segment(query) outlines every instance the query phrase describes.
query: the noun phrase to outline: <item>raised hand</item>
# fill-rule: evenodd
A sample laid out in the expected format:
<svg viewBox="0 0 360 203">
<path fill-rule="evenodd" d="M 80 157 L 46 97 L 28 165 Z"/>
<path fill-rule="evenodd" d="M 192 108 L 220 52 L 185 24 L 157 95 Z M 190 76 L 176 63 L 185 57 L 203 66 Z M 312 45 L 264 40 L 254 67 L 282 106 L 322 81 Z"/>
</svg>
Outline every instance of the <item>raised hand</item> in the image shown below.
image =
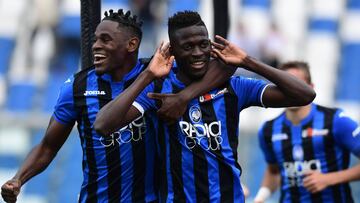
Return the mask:
<svg viewBox="0 0 360 203">
<path fill-rule="evenodd" d="M 221 43 L 213 42 L 212 43 L 213 47 L 212 51 L 212 55 L 214 58 L 218 58 L 222 60 L 225 64 L 236 66 L 241 66 L 243 61 L 247 56 L 247 53 L 232 43 L 222 37 L 216 34 L 215 38 Z"/>
<path fill-rule="evenodd" d="M 21 184 L 19 180 L 14 179 L 8 181 L 4 184 L 2 185 L 1 190 L 1 194 L 5 202 L 10 203 L 14 203 L 17 201 L 17 197 L 20 192 Z"/>
<path fill-rule="evenodd" d="M 161 107 L 158 111 L 157 113 L 160 119 L 164 121 L 168 124 L 172 124 L 178 120 L 184 113 L 186 110 L 188 102 L 186 99 L 179 94 L 168 94 L 152 93 L 148 93 L 148 97 L 152 99 L 155 99 L 161 101 Z"/>
<path fill-rule="evenodd" d="M 174 60 L 174 56 L 171 56 L 169 49 L 171 44 L 162 42 L 160 46 L 157 49 L 148 67 L 148 71 L 150 71 L 153 75 L 154 77 L 159 78 L 166 76 L 170 71 Z"/>
</svg>

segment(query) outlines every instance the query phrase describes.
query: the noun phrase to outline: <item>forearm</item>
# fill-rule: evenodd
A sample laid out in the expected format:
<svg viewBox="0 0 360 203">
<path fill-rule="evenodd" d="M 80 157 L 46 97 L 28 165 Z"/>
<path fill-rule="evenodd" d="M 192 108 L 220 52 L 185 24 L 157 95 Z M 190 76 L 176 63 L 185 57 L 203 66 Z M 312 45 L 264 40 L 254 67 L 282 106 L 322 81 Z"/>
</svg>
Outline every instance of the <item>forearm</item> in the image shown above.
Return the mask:
<svg viewBox="0 0 360 203">
<path fill-rule="evenodd" d="M 145 70 L 145 71 L 141 73 L 133 83 L 118 96 L 113 100 L 107 104 L 102 108 L 101 108 L 96 117 L 94 125 L 95 130 L 102 135 L 106 136 L 128 124 L 126 117 L 126 115 L 137 96 L 143 91 L 146 86 L 152 82 L 155 78 Z"/>
<path fill-rule="evenodd" d="M 268 167 L 265 172 L 263 180 L 261 185 L 262 187 L 266 187 L 270 189 L 272 193 L 275 191 L 276 191 L 280 184 L 280 174 L 276 172 L 272 172 Z"/>
<path fill-rule="evenodd" d="M 316 94 L 312 88 L 303 81 L 284 71 L 282 71 L 267 65 L 251 57 L 247 56 L 243 61 L 242 65 L 247 69 L 256 73 L 264 77 L 276 85 L 283 94 L 290 100 L 292 104 L 299 105 L 305 105 L 309 103 L 314 99 Z"/>
<path fill-rule="evenodd" d="M 179 93 L 182 94 L 183 98 L 190 100 L 201 95 L 206 93 L 211 90 L 219 86 L 225 82 L 233 75 L 237 68 L 232 66 L 227 66 L 221 62 L 219 61 L 214 61 L 212 62 L 216 64 L 214 65 L 210 65 L 208 70 L 202 79 L 198 81 L 192 83 L 186 88 Z"/>
<path fill-rule="evenodd" d="M 327 178 L 332 182 L 329 184 L 333 185 L 340 184 L 353 181 L 360 180 L 360 164 L 345 170 L 329 173 L 327 175 L 332 177 Z"/>
<path fill-rule="evenodd" d="M 28 180 L 37 175 L 46 169 L 53 159 L 55 157 L 56 153 L 47 148 L 41 144 L 39 144 L 39 145 L 33 148 L 26 158 L 23 164 L 16 174 L 12 179 L 16 179 L 20 180 L 21 184 L 22 185 L 28 181 Z"/>
</svg>

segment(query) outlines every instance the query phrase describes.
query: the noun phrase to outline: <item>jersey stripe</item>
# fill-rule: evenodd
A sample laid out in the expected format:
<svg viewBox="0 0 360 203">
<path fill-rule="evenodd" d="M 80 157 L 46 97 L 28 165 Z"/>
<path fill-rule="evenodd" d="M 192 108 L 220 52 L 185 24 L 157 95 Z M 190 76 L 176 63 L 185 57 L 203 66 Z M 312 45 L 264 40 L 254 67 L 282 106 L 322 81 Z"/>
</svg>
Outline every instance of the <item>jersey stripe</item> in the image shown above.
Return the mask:
<svg viewBox="0 0 360 203">
<path fill-rule="evenodd" d="M 105 147 L 106 159 L 108 172 L 107 176 L 108 188 L 108 200 L 111 202 L 118 202 L 120 201 L 121 193 L 121 167 L 120 152 L 119 145 L 115 143 L 114 144 L 107 147 Z M 105 81 L 100 78 L 97 79 L 98 86 L 98 90 L 103 90 L 108 94 L 104 95 L 98 95 L 99 105 L 99 109 L 100 109 L 108 103 L 112 98 L 112 92 L 110 83 L 109 83 Z"/>
<path fill-rule="evenodd" d="M 192 151 L 192 155 L 188 154 L 190 153 L 185 153 L 189 156 L 192 156 L 193 162 L 193 167 L 195 184 L 195 188 L 196 198 L 197 202 L 209 202 L 209 192 L 208 171 L 208 165 L 206 157 L 204 152 L 200 145 L 199 145 L 195 143 L 194 147 L 190 150 Z M 189 112 L 188 111 L 184 114 L 183 118 L 185 122 L 191 123 L 189 116 Z M 203 118 L 204 120 L 204 116 L 203 114 Z"/>
<path fill-rule="evenodd" d="M 155 172 L 157 173 L 155 174 L 160 174 L 159 180 L 160 190 L 160 200 L 166 200 L 167 198 L 168 191 L 167 178 L 167 154 L 165 136 L 166 136 L 164 127 L 161 121 L 159 121 L 157 127 L 158 127 L 158 131 L 157 140 L 159 144 L 160 164 L 160 173 Z M 160 93 L 162 89 L 164 80 L 155 80 L 154 85 L 154 92 L 156 93 Z M 159 109 L 161 105 L 161 103 L 159 100 L 155 100 L 156 104 Z"/>
<path fill-rule="evenodd" d="M 335 112 L 335 111 L 331 109 L 332 110 L 319 106 L 318 107 L 318 111 L 324 114 L 324 126 L 329 126 L 329 134 L 324 139 L 324 146 L 326 146 L 324 149 L 325 151 L 327 167 L 327 172 L 333 172 L 338 170 L 337 164 L 336 161 L 336 153 L 334 147 L 334 141 L 332 132 L 333 128 L 333 120 Z M 340 186 L 336 185 L 332 187 L 332 191 L 333 197 L 334 202 L 341 202 L 341 197 Z"/>
<path fill-rule="evenodd" d="M 307 152 L 305 153 L 304 154 L 304 160 L 312 160 L 316 159 L 314 149 L 314 145 L 313 140 L 311 136 L 307 136 L 309 137 L 303 138 L 302 143 L 302 147 L 304 152 Z M 311 198 L 310 196 L 312 202 L 322 202 L 321 193 L 310 193 Z M 315 129 L 314 122 L 314 120 L 310 120 L 310 121 L 303 125 L 301 131 L 302 129 L 301 133 L 305 131 L 309 128 Z M 301 188 L 304 190 L 305 190 L 305 188 Z"/>
<path fill-rule="evenodd" d="M 168 137 L 170 144 L 170 167 L 172 179 L 173 188 L 174 196 L 174 201 L 177 202 L 186 202 L 186 197 L 184 191 L 184 185 L 182 175 L 183 174 L 182 169 L 182 149 L 181 145 L 178 141 L 176 136 L 177 134 L 177 128 L 176 124 L 173 124 L 168 126 L 169 132 L 169 137 Z M 172 86 L 173 90 L 172 93 L 177 93 L 181 90 L 174 85 Z"/>
<path fill-rule="evenodd" d="M 294 162 L 294 159 L 291 152 L 292 152 L 292 134 L 291 130 L 288 125 L 283 124 L 282 127 L 282 133 L 286 134 L 288 135 L 288 139 L 282 140 L 282 154 L 285 162 Z M 298 186 L 297 188 L 296 184 L 293 184 L 293 185 L 290 189 L 291 202 L 294 203 L 300 202 L 299 199 L 300 196 Z"/>
<path fill-rule="evenodd" d="M 89 173 L 87 185 L 87 194 L 83 194 L 87 197 L 86 198 L 85 202 L 97 202 L 97 188 L 98 190 L 97 180 L 98 176 L 96 164 L 95 155 L 93 148 L 92 134 L 91 123 L 88 117 L 88 111 L 87 107 L 86 98 L 82 94 L 86 91 L 87 87 L 88 75 L 88 71 L 81 71 L 75 78 L 73 85 L 74 95 L 74 104 L 80 108 L 82 117 L 81 120 L 84 122 L 79 122 L 83 124 L 83 134 L 84 140 L 86 147 L 84 152 L 86 157 L 85 164 L 89 170 Z M 81 125 L 78 125 L 79 133 L 81 129 Z"/>
</svg>

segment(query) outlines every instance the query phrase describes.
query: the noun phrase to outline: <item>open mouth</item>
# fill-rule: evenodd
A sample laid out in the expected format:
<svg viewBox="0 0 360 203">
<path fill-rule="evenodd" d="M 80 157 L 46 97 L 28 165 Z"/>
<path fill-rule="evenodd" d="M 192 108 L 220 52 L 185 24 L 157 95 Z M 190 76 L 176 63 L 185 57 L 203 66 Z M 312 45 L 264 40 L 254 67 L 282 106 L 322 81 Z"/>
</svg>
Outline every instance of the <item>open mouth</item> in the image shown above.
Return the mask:
<svg viewBox="0 0 360 203">
<path fill-rule="evenodd" d="M 204 67 L 205 63 L 205 61 L 195 61 L 197 62 L 192 62 L 191 65 L 192 67 L 198 69 Z"/>
<path fill-rule="evenodd" d="M 101 54 L 94 54 L 93 58 L 94 56 L 94 65 L 100 65 L 105 61 L 107 57 L 105 55 Z"/>
</svg>

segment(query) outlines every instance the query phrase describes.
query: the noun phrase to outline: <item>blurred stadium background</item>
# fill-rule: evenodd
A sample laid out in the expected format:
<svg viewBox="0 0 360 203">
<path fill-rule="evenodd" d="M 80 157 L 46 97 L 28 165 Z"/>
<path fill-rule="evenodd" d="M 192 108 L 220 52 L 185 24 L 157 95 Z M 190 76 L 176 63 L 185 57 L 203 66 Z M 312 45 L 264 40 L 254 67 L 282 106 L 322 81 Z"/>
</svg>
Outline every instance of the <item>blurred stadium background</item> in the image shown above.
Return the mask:
<svg viewBox="0 0 360 203">
<path fill-rule="evenodd" d="M 0 180 L 1 184 L 12 177 L 30 149 L 41 140 L 56 101 L 59 88 L 68 77 L 79 69 L 80 58 L 80 0 L 0 0 Z M 228 38 L 242 47 L 251 55 L 273 65 L 288 60 L 306 60 L 310 65 L 317 95 L 316 103 L 341 107 L 352 117 L 358 121 L 360 120 L 360 0 L 291 0 L 229 0 L 230 27 Z M 39 203 L 76 202 L 82 179 L 81 165 L 82 155 L 78 134 L 74 131 L 47 170 L 27 183 L 23 188 L 18 202 Z M 206 0 L 102 0 L 102 10 L 123 8 L 132 10 L 144 20 L 144 33 L 140 55 L 142 57 L 150 56 L 160 40 L 167 38 L 166 18 L 177 11 L 186 9 L 199 11 L 208 27 L 211 36 L 213 36 L 213 1 Z M 264 120 L 275 117 L 282 110 L 251 108 L 241 114 L 241 131 L 239 151 L 240 161 L 243 168 L 242 180 L 250 190 L 249 202 L 251 202 L 260 184 L 265 163 L 257 143 L 257 129 Z M 352 183 L 355 200 L 360 203 L 360 183 Z M 277 202 L 277 193 L 269 202 Z M 352 164 L 360 162 L 353 156 Z"/>
</svg>

